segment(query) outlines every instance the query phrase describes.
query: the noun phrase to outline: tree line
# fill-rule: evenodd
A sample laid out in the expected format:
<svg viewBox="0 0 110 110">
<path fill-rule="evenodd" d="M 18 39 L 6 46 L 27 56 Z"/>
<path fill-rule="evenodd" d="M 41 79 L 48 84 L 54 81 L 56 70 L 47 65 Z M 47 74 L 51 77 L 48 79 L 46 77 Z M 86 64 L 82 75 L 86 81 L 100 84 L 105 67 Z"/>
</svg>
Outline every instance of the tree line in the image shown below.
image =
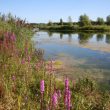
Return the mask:
<svg viewBox="0 0 110 110">
<path fill-rule="evenodd" d="M 64 22 L 62 18 L 61 18 L 59 22 L 54 22 L 50 21 L 46 24 L 49 26 L 58 25 L 67 25 L 72 26 L 76 24 L 77 25 L 81 26 L 85 26 L 98 25 L 110 25 L 110 15 L 107 16 L 105 22 L 103 18 L 99 17 L 98 17 L 96 21 L 91 20 L 89 17 L 89 15 L 88 17 L 85 13 L 83 16 L 82 14 L 79 18 L 79 21 L 78 22 L 74 22 L 72 21 L 72 17 L 70 16 L 68 17 L 68 21 L 66 22 Z"/>
</svg>

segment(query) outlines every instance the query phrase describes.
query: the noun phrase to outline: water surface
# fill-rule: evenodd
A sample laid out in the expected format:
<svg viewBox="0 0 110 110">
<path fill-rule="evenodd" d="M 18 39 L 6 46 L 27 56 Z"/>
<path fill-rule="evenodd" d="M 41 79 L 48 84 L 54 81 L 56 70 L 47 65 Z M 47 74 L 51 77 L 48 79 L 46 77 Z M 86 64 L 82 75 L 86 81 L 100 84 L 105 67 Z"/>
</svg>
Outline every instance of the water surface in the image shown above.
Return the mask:
<svg viewBox="0 0 110 110">
<path fill-rule="evenodd" d="M 57 76 L 58 75 L 60 77 L 64 75 L 67 75 L 72 78 L 76 78 L 87 75 L 90 76 L 91 76 L 101 81 L 105 81 L 110 82 L 110 34 L 108 33 L 104 34 L 100 33 L 96 34 L 97 33 L 61 33 L 43 32 L 38 32 L 34 35 L 33 40 L 35 43 L 35 48 L 39 48 L 44 49 L 45 53 L 44 56 L 46 60 L 50 59 L 61 60 L 64 64 L 62 71 L 58 72 Z"/>
</svg>

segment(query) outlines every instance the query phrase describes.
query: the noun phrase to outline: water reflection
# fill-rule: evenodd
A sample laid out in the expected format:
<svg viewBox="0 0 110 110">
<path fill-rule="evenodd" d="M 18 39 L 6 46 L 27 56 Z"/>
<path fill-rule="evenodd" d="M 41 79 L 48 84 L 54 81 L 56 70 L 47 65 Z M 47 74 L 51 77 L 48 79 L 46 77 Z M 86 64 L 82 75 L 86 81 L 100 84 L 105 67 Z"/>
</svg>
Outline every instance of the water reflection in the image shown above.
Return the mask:
<svg viewBox="0 0 110 110">
<path fill-rule="evenodd" d="M 68 36 L 68 42 L 72 42 L 72 34 L 69 33 Z"/>
<path fill-rule="evenodd" d="M 53 35 L 53 33 L 49 31 L 47 33 L 49 37 L 52 37 Z"/>
<path fill-rule="evenodd" d="M 81 44 L 87 44 L 90 39 L 92 40 L 95 38 L 93 38 L 96 34 L 96 41 L 94 42 L 98 42 L 103 41 L 105 43 L 110 44 L 110 33 L 105 34 L 101 33 L 91 33 L 85 32 L 87 33 L 81 32 L 76 34 L 78 35 L 77 39 L 80 45 Z M 66 33 L 60 32 L 62 33 L 57 32 L 57 34 L 58 34 L 60 39 L 63 40 L 63 37 L 64 39 L 66 34 L 68 37 L 68 42 L 70 42 L 71 43 L 73 39 L 73 37 L 76 37 L 74 35 L 77 33 Z M 54 34 L 56 33 L 48 31 L 47 33 L 49 37 L 54 37 Z M 104 38 L 105 35 L 105 40 Z"/>
<path fill-rule="evenodd" d="M 97 41 L 102 41 L 104 38 L 104 34 L 99 33 L 98 35 L 97 33 L 96 39 L 97 37 Z"/>
<path fill-rule="evenodd" d="M 63 34 L 61 32 L 60 34 L 60 39 L 64 38 L 63 37 Z"/>
<path fill-rule="evenodd" d="M 106 43 L 110 44 L 110 34 L 106 34 Z"/>
<path fill-rule="evenodd" d="M 92 38 L 93 34 L 87 33 L 79 33 L 78 35 L 79 43 L 82 44 L 88 43 L 89 39 Z"/>
</svg>

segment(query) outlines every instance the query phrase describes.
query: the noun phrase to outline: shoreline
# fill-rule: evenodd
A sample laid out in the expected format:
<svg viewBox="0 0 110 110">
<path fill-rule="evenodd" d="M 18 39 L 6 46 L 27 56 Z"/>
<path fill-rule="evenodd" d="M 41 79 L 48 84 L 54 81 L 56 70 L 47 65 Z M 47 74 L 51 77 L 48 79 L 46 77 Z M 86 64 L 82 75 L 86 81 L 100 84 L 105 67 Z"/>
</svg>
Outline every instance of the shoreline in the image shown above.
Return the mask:
<svg viewBox="0 0 110 110">
<path fill-rule="evenodd" d="M 58 26 L 51 26 L 39 27 L 38 26 L 39 30 L 43 30 L 53 32 L 110 32 L 110 26 L 106 25 L 104 25 L 100 26 L 99 24 L 99 26 L 95 25 L 91 26 L 85 26 L 81 27 L 79 26 L 75 27 L 73 24 L 73 26 L 69 26 L 63 25 L 62 26 L 60 25 Z"/>
</svg>

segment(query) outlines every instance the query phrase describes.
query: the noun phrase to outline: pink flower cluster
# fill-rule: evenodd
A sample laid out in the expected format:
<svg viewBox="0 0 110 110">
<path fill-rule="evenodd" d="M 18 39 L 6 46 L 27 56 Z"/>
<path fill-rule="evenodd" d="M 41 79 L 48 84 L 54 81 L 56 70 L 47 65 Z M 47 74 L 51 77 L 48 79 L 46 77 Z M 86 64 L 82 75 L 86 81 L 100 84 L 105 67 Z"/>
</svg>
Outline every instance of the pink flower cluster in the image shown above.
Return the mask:
<svg viewBox="0 0 110 110">
<path fill-rule="evenodd" d="M 8 54 L 6 55 L 9 55 L 13 56 L 13 52 L 14 53 L 16 49 L 16 45 L 15 44 L 16 38 L 15 34 L 10 32 L 6 32 L 3 36 L 3 37 L 4 38 L 0 39 L 0 52 L 1 50 L 3 54 L 4 52 Z"/>
<path fill-rule="evenodd" d="M 71 110 L 71 92 L 69 86 L 69 80 L 67 77 L 65 80 L 65 87 L 64 100 L 65 109 L 67 110 Z M 58 106 L 58 102 L 59 104 L 60 99 L 62 96 L 61 95 L 61 91 L 59 90 L 57 90 L 54 88 L 55 89 L 53 93 L 50 93 L 53 95 L 49 98 L 51 98 L 50 103 L 52 102 L 52 105 L 49 107 L 52 108 L 56 109 Z M 41 80 L 40 83 L 40 91 L 42 95 L 44 92 L 44 87 L 45 89 L 44 84 L 44 80 Z"/>
<path fill-rule="evenodd" d="M 40 83 L 40 90 L 41 94 L 44 93 L 45 86 L 44 85 L 44 80 L 41 80 Z"/>
<path fill-rule="evenodd" d="M 8 32 L 6 34 L 5 32 L 4 38 L 5 36 L 5 40 L 7 40 L 15 42 L 16 41 L 16 37 L 14 33 Z"/>
<path fill-rule="evenodd" d="M 71 104 L 71 91 L 69 89 L 69 81 L 67 77 L 65 80 L 65 97 L 64 95 L 65 101 L 65 105 L 67 109 L 68 110 L 70 110 Z"/>
<path fill-rule="evenodd" d="M 52 97 L 52 102 L 54 107 L 56 107 L 58 103 L 58 95 L 56 91 L 55 91 Z"/>
</svg>

